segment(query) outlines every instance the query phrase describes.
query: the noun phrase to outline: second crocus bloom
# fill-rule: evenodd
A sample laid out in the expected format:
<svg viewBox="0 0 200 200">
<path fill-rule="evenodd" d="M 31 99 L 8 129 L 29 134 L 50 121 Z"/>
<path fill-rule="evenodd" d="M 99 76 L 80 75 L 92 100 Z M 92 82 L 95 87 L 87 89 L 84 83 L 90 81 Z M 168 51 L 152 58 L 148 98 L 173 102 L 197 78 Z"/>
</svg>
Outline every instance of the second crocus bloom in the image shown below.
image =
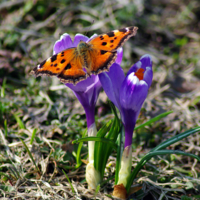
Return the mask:
<svg viewBox="0 0 200 200">
<path fill-rule="evenodd" d="M 120 109 L 123 124 L 125 129 L 125 141 L 124 148 L 131 145 L 132 143 L 132 137 L 134 128 L 143 103 L 147 96 L 149 87 L 150 87 L 152 80 L 153 75 L 152 68 L 152 64 L 151 57 L 148 55 L 144 55 L 136 64 L 132 66 L 123 82 L 121 87 L 120 90 L 120 101 L 121 111 Z"/>
<path fill-rule="evenodd" d="M 125 135 L 124 152 L 121 162 L 121 166 L 118 179 L 118 184 L 123 184 L 125 188 L 127 183 L 129 176 L 131 172 L 131 154 L 132 150 L 131 148 L 133 132 L 135 127 L 136 121 L 141 109 L 143 103 L 147 96 L 149 88 L 152 82 L 153 75 L 152 68 L 152 61 L 150 55 L 143 55 L 137 63 L 132 66 L 125 77 L 124 73 L 119 64 L 115 64 L 111 67 L 109 72 L 100 74 L 99 76 L 102 86 L 108 97 L 115 105 L 119 110 L 121 115 L 121 119 L 124 126 L 125 131 Z"/>
<path fill-rule="evenodd" d="M 132 66 L 125 77 L 124 73 L 121 67 L 116 63 L 112 65 L 109 72 L 105 73 L 99 74 L 99 76 L 102 86 L 108 97 L 115 105 L 119 109 L 121 116 L 122 122 L 124 126 L 125 130 L 125 143 L 124 147 L 131 145 L 133 132 L 137 118 L 143 103 L 147 96 L 149 88 L 152 82 L 153 75 L 152 68 L 152 61 L 150 56 L 147 54 L 143 56 L 138 62 Z"/>
</svg>

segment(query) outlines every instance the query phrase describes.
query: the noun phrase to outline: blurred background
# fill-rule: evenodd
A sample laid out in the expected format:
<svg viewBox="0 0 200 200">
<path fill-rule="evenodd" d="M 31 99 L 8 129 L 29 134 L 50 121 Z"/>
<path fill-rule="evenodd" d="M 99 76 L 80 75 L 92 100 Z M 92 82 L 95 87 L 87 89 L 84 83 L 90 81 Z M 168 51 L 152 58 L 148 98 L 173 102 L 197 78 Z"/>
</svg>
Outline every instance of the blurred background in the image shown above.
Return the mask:
<svg viewBox="0 0 200 200">
<path fill-rule="evenodd" d="M 146 53 L 152 55 L 154 75 L 153 82 L 137 123 L 138 125 L 164 112 L 172 110 L 173 113 L 153 124 L 143 129 L 139 129 L 134 134 L 133 146 L 135 150 L 134 156 L 137 158 L 143 155 L 164 140 L 177 134 L 200 125 L 200 0 L 159 0 L 122 0 L 96 1 L 88 0 L 84 1 L 57 0 L 53 1 L 37 0 L 0 0 L 0 128 L 13 153 L 24 158 L 24 171 L 28 172 L 28 155 L 19 138 L 29 141 L 33 130 L 36 129 L 36 137 L 32 150 L 35 154 L 37 160 L 42 155 L 44 159 L 48 158 L 46 165 L 46 177 L 53 173 L 61 182 L 65 180 L 61 178 L 63 167 L 68 173 L 74 170 L 65 168 L 66 163 L 72 167 L 75 161 L 72 155 L 77 145 L 71 145 L 71 141 L 82 136 L 86 127 L 85 115 L 82 107 L 71 91 L 56 78 L 44 77 L 35 78 L 30 72 L 38 64 L 53 54 L 53 46 L 63 33 L 68 33 L 73 38 L 76 33 L 80 33 L 90 37 L 95 33 L 100 34 L 113 30 L 130 26 L 135 26 L 139 28 L 136 36 L 129 39 L 123 46 L 124 52 L 123 60 L 121 65 L 125 72 Z M 200 175 L 200 164 L 194 160 L 180 156 L 167 156 L 161 161 L 154 159 L 147 167 L 146 171 L 140 172 L 140 177 L 147 177 L 162 182 L 169 183 L 167 187 L 172 188 L 170 182 L 179 182 L 178 187 L 184 190 L 186 194 L 196 195 L 200 190 L 200 183 L 197 179 Z M 102 91 L 100 95 L 96 110 L 96 120 L 98 128 L 102 127 L 108 120 L 112 119 L 113 115 L 109 106 L 106 95 Z M 198 133 L 171 146 L 172 149 L 178 149 L 200 155 L 200 134 Z M 10 163 L 5 154 L 4 143 L 0 140 L 0 163 Z M 82 166 L 77 174 L 68 176 L 76 181 L 84 180 L 84 170 Z M 6 185 L 10 179 L 15 183 L 15 178 L 6 178 L 0 174 L 0 181 Z M 173 170 L 173 173 L 167 172 L 157 173 L 162 168 Z M 114 172 L 109 167 L 106 177 Z M 186 175 L 194 178 L 192 179 L 184 179 Z M 7 168 L 0 167 L 7 174 Z M 51 148 L 55 150 L 50 156 Z M 154 175 L 149 172 L 155 170 Z M 179 177 L 174 181 L 174 176 Z M 57 169 L 53 163 L 56 163 Z M 156 170 L 152 165 L 156 166 Z"/>
</svg>

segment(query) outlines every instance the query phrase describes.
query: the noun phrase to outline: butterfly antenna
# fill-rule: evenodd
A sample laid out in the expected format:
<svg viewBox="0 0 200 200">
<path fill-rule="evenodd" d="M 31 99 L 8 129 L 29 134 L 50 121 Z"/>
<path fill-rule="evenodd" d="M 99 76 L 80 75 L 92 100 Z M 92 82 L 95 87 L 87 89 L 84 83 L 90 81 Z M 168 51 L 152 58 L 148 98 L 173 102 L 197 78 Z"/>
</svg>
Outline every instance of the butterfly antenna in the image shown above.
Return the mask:
<svg viewBox="0 0 200 200">
<path fill-rule="evenodd" d="M 87 37 L 88 32 L 90 31 L 92 26 L 89 26 L 89 28 L 85 34 Z M 92 24 L 94 24 L 94 20 L 93 19 Z"/>
</svg>

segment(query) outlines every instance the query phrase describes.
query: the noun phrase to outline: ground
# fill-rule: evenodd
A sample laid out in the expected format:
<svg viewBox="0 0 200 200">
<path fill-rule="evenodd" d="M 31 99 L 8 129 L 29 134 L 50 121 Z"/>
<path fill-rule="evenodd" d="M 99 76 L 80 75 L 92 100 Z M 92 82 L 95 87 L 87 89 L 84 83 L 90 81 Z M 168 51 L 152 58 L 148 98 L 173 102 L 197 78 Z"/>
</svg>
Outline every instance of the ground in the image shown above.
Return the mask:
<svg viewBox="0 0 200 200">
<path fill-rule="evenodd" d="M 11 1 L 1 0 L 0 5 L 0 133 L 0 198 L 6 199 L 115 199 L 111 196 L 114 183 L 114 179 L 116 152 L 114 151 L 110 157 L 106 168 L 103 185 L 95 192 L 87 189 L 85 178 L 85 164 L 83 163 L 77 168 L 74 153 L 77 149 L 78 144 L 73 145 L 72 141 L 81 137 L 87 128 L 84 110 L 72 92 L 56 78 L 45 77 L 37 78 L 30 74 L 31 70 L 45 59 L 52 55 L 54 43 L 64 33 L 69 33 L 73 38 L 77 32 L 91 37 L 94 33 L 99 34 L 134 25 L 139 28 L 136 36 L 125 43 L 122 65 L 125 72 L 144 54 L 151 54 L 153 62 L 153 82 L 138 119 L 137 126 L 160 114 L 169 111 L 174 112 L 152 124 L 136 130 L 133 137 L 133 169 L 144 154 L 160 143 L 173 136 L 200 125 L 200 62 L 199 58 L 200 46 L 200 4 L 199 0 L 149 1 L 119 1 L 115 0 L 107 1 L 72 1 L 64 0 L 48 1 L 40 0 L 30 1 L 20 0 Z M 166 155 L 152 158 L 139 173 L 133 183 L 133 187 L 143 187 L 140 191 L 131 195 L 131 199 L 200 199 L 200 163 L 190 157 L 179 155 Z M 200 133 L 198 132 L 172 145 L 167 149 L 180 150 L 200 156 Z M 107 122 L 114 117 L 104 92 L 102 90 L 96 108 L 96 121 L 98 130 Z M 81 159 L 87 159 L 87 143 L 84 143 L 81 153 Z M 69 181 L 63 172 L 67 174 Z"/>
</svg>

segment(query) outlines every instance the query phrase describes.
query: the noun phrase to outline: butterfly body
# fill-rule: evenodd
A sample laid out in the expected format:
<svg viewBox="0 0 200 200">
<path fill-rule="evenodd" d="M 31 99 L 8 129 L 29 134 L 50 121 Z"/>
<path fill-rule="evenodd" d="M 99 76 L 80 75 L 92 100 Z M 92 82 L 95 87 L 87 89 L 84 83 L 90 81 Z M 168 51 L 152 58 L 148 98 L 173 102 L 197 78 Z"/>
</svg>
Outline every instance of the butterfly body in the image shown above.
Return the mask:
<svg viewBox="0 0 200 200">
<path fill-rule="evenodd" d="M 92 65 L 91 67 L 92 63 L 91 61 L 93 58 L 91 57 L 97 57 L 98 55 L 98 53 L 96 49 L 94 48 L 92 48 L 92 44 L 84 42 L 85 41 L 82 41 L 78 44 L 77 49 L 78 55 L 83 68 L 85 68 L 87 72 L 88 75 L 90 76 Z"/>
<path fill-rule="evenodd" d="M 81 81 L 85 79 L 92 74 L 96 75 L 104 71 L 109 71 L 109 67 L 113 64 L 117 56 L 117 51 L 124 43 L 128 39 L 136 34 L 138 27 L 128 27 L 130 28 L 125 28 L 109 32 L 110 33 L 100 35 L 93 38 L 88 42 L 80 41 L 77 47 L 67 49 L 59 53 L 54 55 L 43 62 L 33 69 L 31 73 L 35 74 L 37 76 L 46 75 L 53 76 L 57 76 L 61 82 L 66 83 L 73 83 L 74 85 Z M 84 68 L 86 71 L 85 73 Z"/>
</svg>

